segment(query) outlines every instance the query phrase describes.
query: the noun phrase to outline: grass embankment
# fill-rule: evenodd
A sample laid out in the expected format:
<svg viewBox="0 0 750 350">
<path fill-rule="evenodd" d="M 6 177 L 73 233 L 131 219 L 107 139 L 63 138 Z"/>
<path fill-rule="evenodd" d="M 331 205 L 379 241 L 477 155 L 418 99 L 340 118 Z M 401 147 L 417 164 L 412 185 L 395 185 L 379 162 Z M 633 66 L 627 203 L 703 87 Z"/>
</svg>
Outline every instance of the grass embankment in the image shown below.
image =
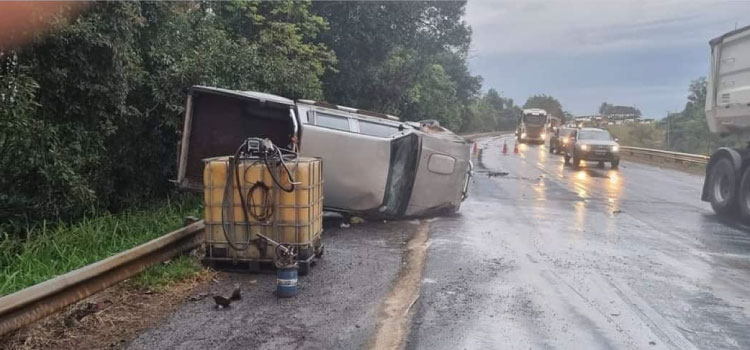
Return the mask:
<svg viewBox="0 0 750 350">
<path fill-rule="evenodd" d="M 625 125 L 609 125 L 607 128 L 613 136 L 618 137 L 620 145 L 627 146 L 657 149 L 666 149 L 664 142 L 665 138 L 664 131 L 660 129 L 654 124 L 627 124 Z"/>
<path fill-rule="evenodd" d="M 186 216 L 202 217 L 200 196 L 185 195 L 152 205 L 140 210 L 132 210 L 116 214 L 107 213 L 68 224 L 61 223 L 53 225 L 48 224 L 29 230 L 24 239 L 6 236 L 0 238 L 0 296 L 6 295 L 119 253 L 181 227 Z M 169 263 L 155 266 L 146 271 L 133 280 L 135 284 L 148 288 L 155 288 L 168 282 L 185 278 L 198 272 L 200 268 L 193 259 L 186 257 L 178 257 Z"/>
</svg>

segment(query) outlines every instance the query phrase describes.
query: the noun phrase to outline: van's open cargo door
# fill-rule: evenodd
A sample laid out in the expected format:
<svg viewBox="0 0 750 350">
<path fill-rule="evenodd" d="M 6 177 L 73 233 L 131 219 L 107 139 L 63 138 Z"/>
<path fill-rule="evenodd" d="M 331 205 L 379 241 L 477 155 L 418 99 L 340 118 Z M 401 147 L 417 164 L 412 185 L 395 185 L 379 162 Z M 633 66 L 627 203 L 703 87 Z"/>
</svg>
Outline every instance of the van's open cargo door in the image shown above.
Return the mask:
<svg viewBox="0 0 750 350">
<path fill-rule="evenodd" d="M 235 91 L 208 87 L 196 86 L 189 89 L 187 105 L 179 157 L 177 183 L 180 188 L 189 189 L 202 189 L 203 159 L 234 154 L 238 146 L 248 137 L 259 137 L 268 138 L 281 147 L 291 147 L 292 137 L 299 134 L 299 117 L 294 114 L 294 101 L 278 96 L 264 93 Z"/>
</svg>

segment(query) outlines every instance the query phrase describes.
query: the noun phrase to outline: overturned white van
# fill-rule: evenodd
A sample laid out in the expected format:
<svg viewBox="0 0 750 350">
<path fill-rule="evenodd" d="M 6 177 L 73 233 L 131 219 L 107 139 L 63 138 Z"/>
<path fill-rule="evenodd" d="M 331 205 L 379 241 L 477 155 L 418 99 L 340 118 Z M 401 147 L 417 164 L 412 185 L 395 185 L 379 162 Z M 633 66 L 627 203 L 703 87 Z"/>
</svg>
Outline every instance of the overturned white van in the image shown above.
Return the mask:
<svg viewBox="0 0 750 350">
<path fill-rule="evenodd" d="M 407 217 L 443 214 L 457 211 L 466 195 L 471 174 L 470 145 L 467 141 L 433 122 L 401 122 L 393 116 L 325 103 L 306 100 L 293 101 L 279 96 L 256 92 L 236 91 L 210 87 L 194 86 L 188 90 L 188 98 L 179 158 L 177 183 L 181 188 L 198 190 L 202 188 L 203 159 L 233 154 L 239 144 L 248 137 L 268 138 L 277 145 L 288 148 L 298 147 L 301 156 L 322 157 L 324 169 L 324 205 L 328 210 L 377 217 Z"/>
</svg>

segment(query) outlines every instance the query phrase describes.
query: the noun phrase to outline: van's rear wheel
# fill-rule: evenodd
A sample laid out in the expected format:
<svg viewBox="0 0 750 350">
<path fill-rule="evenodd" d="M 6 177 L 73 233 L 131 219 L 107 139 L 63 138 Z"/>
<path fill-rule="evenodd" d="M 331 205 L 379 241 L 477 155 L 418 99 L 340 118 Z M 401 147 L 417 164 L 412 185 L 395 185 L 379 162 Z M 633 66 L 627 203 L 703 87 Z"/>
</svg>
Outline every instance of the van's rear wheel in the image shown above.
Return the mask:
<svg viewBox="0 0 750 350">
<path fill-rule="evenodd" d="M 730 215 L 735 213 L 738 209 L 737 190 L 737 181 L 734 167 L 730 159 L 723 158 L 714 163 L 710 172 L 708 188 L 709 201 L 713 209 L 717 214 L 724 215 Z"/>
</svg>

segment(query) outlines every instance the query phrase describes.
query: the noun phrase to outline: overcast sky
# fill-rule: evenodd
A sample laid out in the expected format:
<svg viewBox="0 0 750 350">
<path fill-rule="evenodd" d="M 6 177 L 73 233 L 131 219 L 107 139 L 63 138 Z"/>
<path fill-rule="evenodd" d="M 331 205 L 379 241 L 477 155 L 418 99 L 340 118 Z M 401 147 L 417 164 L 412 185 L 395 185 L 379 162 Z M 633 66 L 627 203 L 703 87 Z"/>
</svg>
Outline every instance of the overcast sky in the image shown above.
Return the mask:
<svg viewBox="0 0 750 350">
<path fill-rule="evenodd" d="M 661 118 L 669 111 L 680 111 L 684 106 L 690 81 L 707 73 L 710 55 L 709 40 L 735 28 L 750 25 L 750 1 L 719 2 L 709 1 L 560 1 L 551 2 L 468 0 L 466 19 L 474 30 L 470 66 L 474 73 L 484 77 L 484 89 L 494 88 L 521 106 L 530 94 L 545 93 L 560 99 L 564 109 L 576 115 L 596 113 L 601 102 L 638 106 L 645 116 Z"/>
</svg>

